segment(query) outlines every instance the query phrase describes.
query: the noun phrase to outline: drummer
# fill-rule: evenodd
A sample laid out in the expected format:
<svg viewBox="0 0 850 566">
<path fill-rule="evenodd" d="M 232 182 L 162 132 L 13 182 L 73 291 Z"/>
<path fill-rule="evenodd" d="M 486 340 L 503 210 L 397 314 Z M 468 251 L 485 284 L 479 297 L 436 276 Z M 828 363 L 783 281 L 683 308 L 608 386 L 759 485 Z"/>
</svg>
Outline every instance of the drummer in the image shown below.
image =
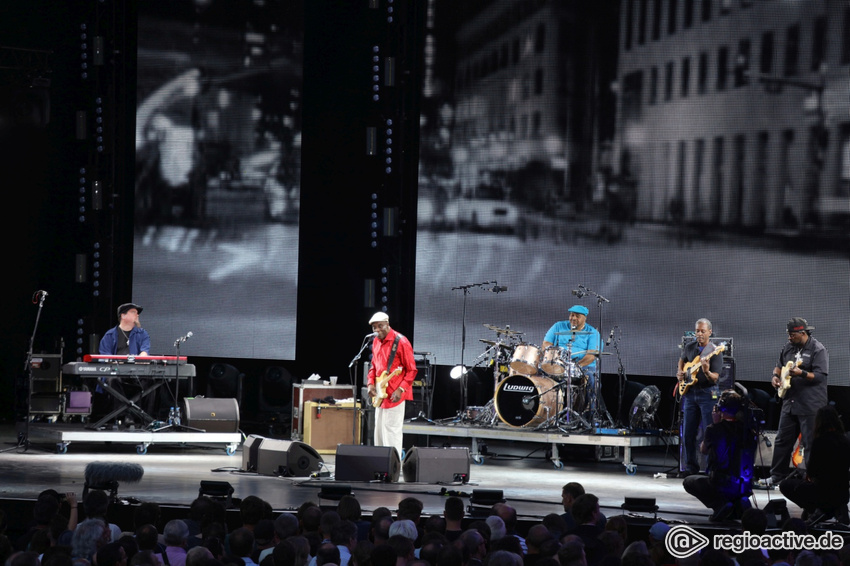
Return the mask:
<svg viewBox="0 0 850 566">
<path fill-rule="evenodd" d="M 581 305 L 574 305 L 569 310 L 569 320 L 556 322 L 546 334 L 542 346 L 544 351 L 551 346 L 555 346 L 565 349 L 571 349 L 571 361 L 582 367 L 589 376 L 595 374 L 597 357 L 602 345 L 599 331 L 585 321 L 589 312 L 587 308 Z"/>
</svg>

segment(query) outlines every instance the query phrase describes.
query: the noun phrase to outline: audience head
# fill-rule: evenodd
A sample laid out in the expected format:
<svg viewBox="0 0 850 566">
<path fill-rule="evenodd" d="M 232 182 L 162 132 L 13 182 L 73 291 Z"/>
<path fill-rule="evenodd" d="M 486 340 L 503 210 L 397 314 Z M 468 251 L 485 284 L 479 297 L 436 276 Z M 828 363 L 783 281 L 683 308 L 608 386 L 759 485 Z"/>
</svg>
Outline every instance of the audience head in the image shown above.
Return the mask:
<svg viewBox="0 0 850 566">
<path fill-rule="evenodd" d="M 337 508 L 337 512 L 342 520 L 359 521 L 363 515 L 359 501 L 353 495 L 344 495 L 339 501 Z"/>
<path fill-rule="evenodd" d="M 444 515 L 446 520 L 452 522 L 462 521 L 464 514 L 464 503 L 462 499 L 456 496 L 452 496 L 447 499 L 444 505 Z"/>
<path fill-rule="evenodd" d="M 163 532 L 166 545 L 169 546 L 185 547 L 188 545 L 189 531 L 188 527 L 185 522 L 179 519 L 175 519 L 168 522 L 165 527 Z"/>
<path fill-rule="evenodd" d="M 107 494 L 101 490 L 90 490 L 87 494 L 83 504 L 86 516 L 90 518 L 105 517 L 109 506 L 109 500 Z"/>
<path fill-rule="evenodd" d="M 274 532 L 280 542 L 298 534 L 298 530 L 299 526 L 297 517 L 293 514 L 284 512 L 279 515 L 274 521 Z"/>
<path fill-rule="evenodd" d="M 413 497 L 407 497 L 400 501 L 397 514 L 397 518 L 401 520 L 409 520 L 413 521 L 415 525 L 418 525 L 423 508 L 423 502 Z"/>
<path fill-rule="evenodd" d="M 271 506 L 262 499 L 254 495 L 250 495 L 242 499 L 239 508 L 243 525 L 256 525 L 262 519 L 271 517 L 272 511 Z"/>
<path fill-rule="evenodd" d="M 595 495 L 586 493 L 580 496 L 574 501 L 571 512 L 577 525 L 593 523 L 597 520 L 599 509 L 599 500 Z"/>
<path fill-rule="evenodd" d="M 411 520 L 405 519 L 403 520 L 399 520 L 392 523 L 389 528 L 389 536 L 390 540 L 393 536 L 400 535 L 413 541 L 415 541 L 418 537 L 418 532 L 415 523 Z"/>
<path fill-rule="evenodd" d="M 250 529 L 243 527 L 232 532 L 229 538 L 231 554 L 237 557 L 247 557 L 252 555 L 255 541 L 253 533 Z"/>
<path fill-rule="evenodd" d="M 490 539 L 492 542 L 502 538 L 506 535 L 506 530 L 504 522 L 498 515 L 492 515 L 486 518 L 486 523 L 489 527 L 491 532 Z"/>
<path fill-rule="evenodd" d="M 92 559 L 99 548 L 108 542 L 109 531 L 104 521 L 98 518 L 91 518 L 83 521 L 77 525 L 72 538 L 72 557 L 77 558 Z"/>
</svg>

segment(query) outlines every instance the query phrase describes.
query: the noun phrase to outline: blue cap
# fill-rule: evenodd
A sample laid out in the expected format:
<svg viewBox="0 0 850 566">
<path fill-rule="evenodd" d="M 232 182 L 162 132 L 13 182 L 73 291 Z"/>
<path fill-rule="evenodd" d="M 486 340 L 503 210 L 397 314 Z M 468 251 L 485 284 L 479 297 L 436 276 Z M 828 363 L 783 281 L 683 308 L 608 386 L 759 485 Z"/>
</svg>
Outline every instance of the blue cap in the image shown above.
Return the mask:
<svg viewBox="0 0 850 566">
<path fill-rule="evenodd" d="M 568 311 L 586 316 L 589 314 L 589 310 L 585 307 L 581 305 L 573 305 Z"/>
</svg>

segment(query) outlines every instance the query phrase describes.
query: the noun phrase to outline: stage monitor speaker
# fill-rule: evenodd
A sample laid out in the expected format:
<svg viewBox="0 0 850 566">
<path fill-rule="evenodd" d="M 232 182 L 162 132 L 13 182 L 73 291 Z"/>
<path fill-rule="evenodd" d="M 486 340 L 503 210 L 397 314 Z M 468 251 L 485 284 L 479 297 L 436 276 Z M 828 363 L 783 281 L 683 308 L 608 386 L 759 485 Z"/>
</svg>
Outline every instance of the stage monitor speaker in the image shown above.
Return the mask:
<svg viewBox="0 0 850 566">
<path fill-rule="evenodd" d="M 399 456 L 395 448 L 378 446 L 345 445 L 341 444 L 337 446 L 335 481 L 371 481 L 376 480 L 397 482 L 399 478 L 401 465 Z"/>
<path fill-rule="evenodd" d="M 195 398 L 184 398 L 184 410 L 185 424 L 190 427 L 201 429 L 207 432 L 239 432 L 239 408 L 236 398 L 211 398 L 197 397 Z"/>
<path fill-rule="evenodd" d="M 323 462 L 322 457 L 310 445 L 296 441 L 263 438 L 257 452 L 256 470 L 260 475 L 308 477 L 314 472 L 318 472 Z"/>
<path fill-rule="evenodd" d="M 469 457 L 469 449 L 465 447 L 457 448 L 418 447 L 414 446 L 407 452 L 402 467 L 404 482 L 441 483 L 468 483 L 470 470 Z"/>
<path fill-rule="evenodd" d="M 249 435 L 243 443 L 242 452 L 242 465 L 241 470 L 245 472 L 257 472 L 257 465 L 259 449 L 264 439 L 265 438 L 257 435 Z"/>
</svg>

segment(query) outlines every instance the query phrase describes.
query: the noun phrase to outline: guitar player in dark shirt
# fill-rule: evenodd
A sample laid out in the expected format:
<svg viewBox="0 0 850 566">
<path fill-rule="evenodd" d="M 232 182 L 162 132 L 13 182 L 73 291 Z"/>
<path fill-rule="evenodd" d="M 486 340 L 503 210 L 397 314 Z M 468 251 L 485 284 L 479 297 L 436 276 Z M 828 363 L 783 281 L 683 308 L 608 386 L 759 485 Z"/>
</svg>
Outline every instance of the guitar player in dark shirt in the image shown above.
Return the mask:
<svg viewBox="0 0 850 566">
<path fill-rule="evenodd" d="M 684 346 L 678 362 L 677 376 L 680 391 L 684 390 L 681 400 L 683 420 L 682 433 L 682 442 L 685 454 L 685 461 L 681 466 L 680 478 L 699 473 L 700 467 L 697 452 L 697 437 L 700 424 L 707 428 L 712 422 L 712 413 L 719 396 L 717 383 L 722 369 L 722 356 L 715 354 L 715 345 L 709 341 L 712 334 L 712 324 L 707 318 L 701 318 L 695 322 L 695 334 L 696 340 Z"/>
</svg>

